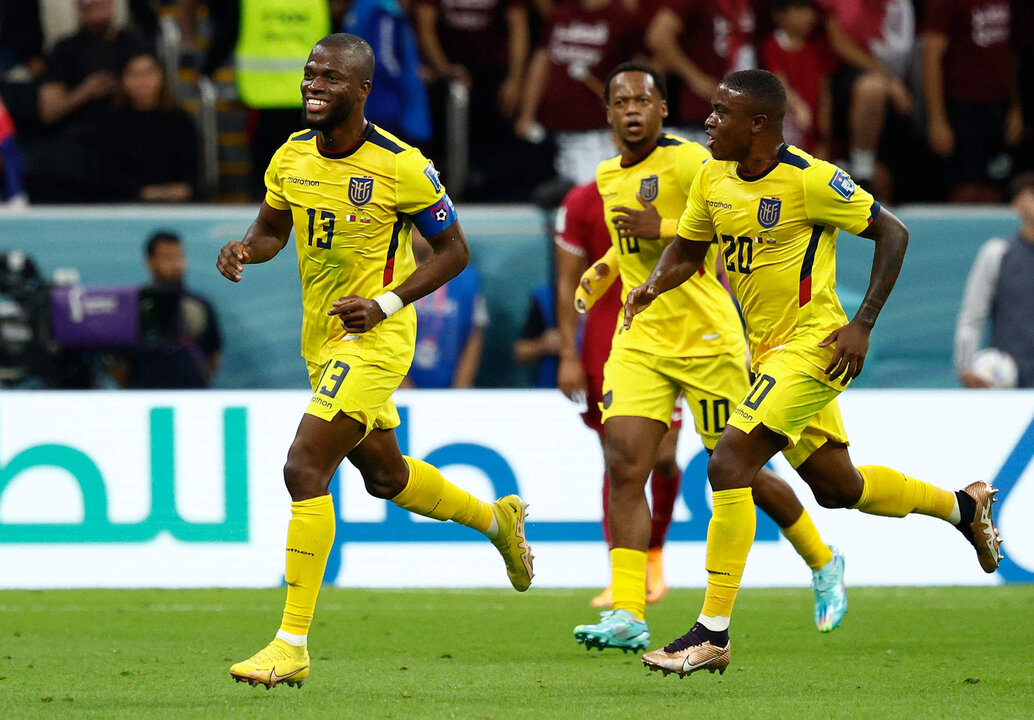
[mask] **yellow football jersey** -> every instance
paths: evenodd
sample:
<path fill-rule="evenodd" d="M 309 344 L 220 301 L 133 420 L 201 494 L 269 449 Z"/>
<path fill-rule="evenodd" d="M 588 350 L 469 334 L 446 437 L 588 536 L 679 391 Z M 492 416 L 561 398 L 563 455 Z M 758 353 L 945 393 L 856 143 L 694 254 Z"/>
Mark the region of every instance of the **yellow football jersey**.
<path fill-rule="evenodd" d="M 322 365 L 334 355 L 358 353 L 375 358 L 385 369 L 407 373 L 414 349 L 416 318 L 413 306 L 407 306 L 362 335 L 346 335 L 338 317 L 326 315 L 333 301 L 350 294 L 372 299 L 400 285 L 416 269 L 410 236 L 413 223 L 427 236 L 439 233 L 457 220 L 455 210 L 431 162 L 416 149 L 369 123 L 358 143 L 345 152 L 331 153 L 318 147 L 316 130 L 297 132 L 275 153 L 265 174 L 266 202 L 274 208 L 292 211 L 303 302 L 301 354 L 308 361 Z"/>
<path fill-rule="evenodd" d="M 835 293 L 836 274 L 835 257 L 838 228 L 859 235 L 875 218 L 881 209 L 870 193 L 856 186 L 846 172 L 827 162 L 815 158 L 792 146 L 783 146 L 775 164 L 756 176 L 740 175 L 735 162 L 708 162 L 696 178 L 679 225 L 678 235 L 689 240 L 710 242 L 717 237 L 732 289 L 744 315 L 755 370 L 772 348 L 785 347 L 806 358 L 811 376 L 830 384 L 824 372 L 835 348 L 819 348 L 817 344 L 848 320 Z"/>
<path fill-rule="evenodd" d="M 671 239 L 620 238 L 613 224 L 614 208 L 619 206 L 639 208 L 638 193 L 655 205 L 662 218 L 677 218 L 683 210 L 693 179 L 711 154 L 701 145 L 672 135 L 663 134 L 654 149 L 643 158 L 625 166 L 619 156 L 603 162 L 597 167 L 597 184 L 604 203 L 606 222 L 613 245 L 617 249 L 623 297 L 633 288 L 645 282 Z M 659 296 L 646 311 L 637 316 L 628 331 L 623 330 L 623 313 L 619 315 L 613 347 L 637 350 L 664 357 L 698 357 L 745 352 L 742 325 L 732 301 L 715 274 L 715 254 L 711 251 L 700 272 L 679 287 Z"/>

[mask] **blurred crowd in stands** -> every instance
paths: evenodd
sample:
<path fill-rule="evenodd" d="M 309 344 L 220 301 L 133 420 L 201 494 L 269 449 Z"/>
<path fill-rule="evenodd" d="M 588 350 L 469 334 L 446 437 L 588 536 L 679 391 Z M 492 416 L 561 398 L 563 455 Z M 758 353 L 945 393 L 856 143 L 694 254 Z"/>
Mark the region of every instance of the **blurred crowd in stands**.
<path fill-rule="evenodd" d="M 632 58 L 652 63 L 669 77 L 669 131 L 700 141 L 712 94 L 723 74 L 759 66 L 780 75 L 789 93 L 785 136 L 795 145 L 849 169 L 855 179 L 885 202 L 1012 202 L 1022 223 L 1015 239 L 992 238 L 981 250 L 967 285 L 956 338 L 955 364 L 962 383 L 975 388 L 995 382 L 972 371 L 982 362 L 994 371 L 1005 361 L 979 353 L 984 326 L 991 323 L 994 352 L 1005 352 L 1006 385 L 1034 383 L 1034 337 L 1028 315 L 1034 275 L 1034 49 L 1034 4 L 1029 0 L 0 0 L 0 204 L 255 201 L 263 197 L 263 173 L 275 149 L 302 124 L 299 85 L 304 58 L 316 40 L 335 30 L 361 35 L 375 48 L 377 67 L 366 117 L 432 156 L 453 196 L 468 202 L 532 202 L 555 209 L 572 186 L 593 180 L 597 163 L 615 154 L 605 115 L 602 82 L 613 67 Z M 183 289 L 183 251 L 176 236 L 159 232 L 146 245 L 152 283 L 135 294 L 143 329 L 131 352 L 108 356 L 107 371 L 119 387 L 206 387 L 218 368 L 221 343 L 215 313 L 204 299 Z M 488 317 L 480 279 L 474 268 L 418 303 L 421 332 L 410 387 L 470 387 L 475 381 Z M 30 330 L 46 287 L 34 264 L 18 252 L 0 256 L 0 290 L 26 311 L 7 315 L 2 353 L 0 367 L 21 368 L 36 356 Z M 532 368 L 534 385 L 554 386 L 559 344 L 551 282 L 536 288 L 513 356 L 515 364 Z M 53 386 L 91 386 L 88 364 L 61 359 Z M 181 360 L 177 377 L 157 382 L 151 369 Z M 0 382 L 18 384 L 21 376 L 12 370 Z"/>
<path fill-rule="evenodd" d="M 566 187 L 592 179 L 597 162 L 614 154 L 605 119 L 601 81 L 616 64 L 636 57 L 653 63 L 671 79 L 669 129 L 699 139 L 712 91 L 723 74 L 755 65 L 779 73 L 790 91 L 787 137 L 805 150 L 840 163 L 884 201 L 1003 201 L 1010 177 L 1034 168 L 1034 46 L 1034 5 L 1025 0 L 206 0 L 0 0 L 0 192 L 9 202 L 172 202 L 260 198 L 262 173 L 274 149 L 301 123 L 298 85 L 305 51 L 326 32 L 347 30 L 370 40 L 379 59 L 368 114 L 376 123 L 423 148 L 442 170 L 445 181 L 463 200 L 558 203 Z M 199 123 L 198 83 L 216 78 L 219 119 L 236 111 L 244 118 L 240 134 Z M 225 144 L 246 148 L 243 172 L 250 180 L 238 196 L 219 191 L 228 167 Z M 216 154 L 201 153 L 207 131 Z"/>

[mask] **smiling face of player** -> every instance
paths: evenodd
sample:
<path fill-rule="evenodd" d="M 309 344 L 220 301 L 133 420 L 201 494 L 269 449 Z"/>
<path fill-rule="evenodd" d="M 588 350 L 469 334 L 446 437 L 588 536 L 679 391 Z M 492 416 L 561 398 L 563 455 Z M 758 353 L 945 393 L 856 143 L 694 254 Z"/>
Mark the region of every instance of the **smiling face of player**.
<path fill-rule="evenodd" d="M 341 126 L 357 111 L 361 116 L 371 85 L 370 80 L 363 77 L 359 60 L 348 50 L 340 47 L 315 45 L 305 66 L 301 88 L 304 104 L 304 112 L 307 125 L 322 132 L 327 132 Z"/>
<path fill-rule="evenodd" d="M 750 155 L 753 139 L 763 126 L 759 126 L 759 119 L 764 117 L 757 113 L 750 98 L 743 94 L 731 90 L 721 83 L 712 97 L 712 112 L 705 121 L 705 131 L 709 139 L 706 144 L 715 159 L 742 162 Z"/>
<path fill-rule="evenodd" d="M 663 121 L 668 116 L 668 107 L 649 73 L 638 71 L 626 71 L 615 75 L 610 82 L 610 95 L 607 110 L 607 117 L 622 152 L 628 151 L 634 155 L 641 154 L 652 147 L 659 137 Z"/>

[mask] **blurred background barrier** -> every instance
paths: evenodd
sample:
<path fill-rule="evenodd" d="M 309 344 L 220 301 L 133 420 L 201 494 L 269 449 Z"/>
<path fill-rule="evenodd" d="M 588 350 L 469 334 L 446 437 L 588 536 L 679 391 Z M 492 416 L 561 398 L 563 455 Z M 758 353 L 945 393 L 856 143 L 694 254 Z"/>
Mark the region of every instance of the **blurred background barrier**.
<path fill-rule="evenodd" d="M 168 229 L 183 238 L 191 288 L 210 299 L 220 317 L 224 335 L 223 367 L 214 384 L 219 388 L 304 388 L 307 379 L 299 356 L 300 294 L 293 251 L 289 248 L 272 264 L 248 268 L 243 281 L 235 287 L 214 270 L 216 252 L 228 240 L 239 239 L 255 216 L 255 209 L 192 206 L 181 208 L 70 208 L 36 207 L 21 212 L 0 214 L 0 251 L 21 250 L 37 264 L 48 279 L 62 268 L 74 268 L 84 286 L 144 284 L 148 276 L 139 250 L 144 239 L 158 229 Z M 911 229 L 911 242 L 902 275 L 875 331 L 867 367 L 855 387 L 952 387 L 958 385 L 951 364 L 952 335 L 966 276 L 979 247 L 990 236 L 1010 237 L 1017 225 L 1016 215 L 1007 208 L 911 206 L 894 210 Z M 512 364 L 512 346 L 521 331 L 533 288 L 552 279 L 551 217 L 530 205 L 477 205 L 458 208 L 472 251 L 472 263 L 480 272 L 490 315 L 477 385 L 485 387 L 517 387 L 530 385 L 528 371 Z M 873 243 L 842 234 L 838 247 L 838 292 L 850 316 L 858 305 L 869 279 Z"/>
<path fill-rule="evenodd" d="M 279 470 L 309 394 L 295 391 L 93 392 L 4 391 L 0 401 L 0 588 L 111 587 L 270 587 L 280 585 L 289 500 Z M 773 465 L 792 484 L 825 537 L 846 553 L 850 585 L 985 585 L 1034 579 L 1034 391 L 858 390 L 840 400 L 856 463 L 884 463 L 951 489 L 984 479 L 1001 488 L 996 511 L 1006 557 L 997 575 L 983 574 L 971 547 L 956 530 L 932 518 L 913 516 L 902 520 L 820 509 L 781 457 Z M 582 425 L 573 406 L 551 390 L 400 391 L 395 398 L 403 421 L 397 433 L 402 451 L 440 466 L 448 477 L 484 498 L 518 491 L 530 504 L 528 536 L 535 549 L 538 586 L 601 586 L 607 577 L 607 551 L 599 530 L 601 459 L 596 436 Z M 375 587 L 508 586 L 499 556 L 482 536 L 468 528 L 419 518 L 366 494 L 357 472 L 346 463 L 331 484 L 339 522 L 325 580 L 342 585 Z M 677 458 L 685 473 L 665 551 L 667 581 L 674 586 L 701 586 L 710 501 L 705 478 L 707 458 L 695 435 L 684 433 Z M 747 586 L 806 586 L 812 576 L 770 520 L 761 516 L 744 579 Z"/>

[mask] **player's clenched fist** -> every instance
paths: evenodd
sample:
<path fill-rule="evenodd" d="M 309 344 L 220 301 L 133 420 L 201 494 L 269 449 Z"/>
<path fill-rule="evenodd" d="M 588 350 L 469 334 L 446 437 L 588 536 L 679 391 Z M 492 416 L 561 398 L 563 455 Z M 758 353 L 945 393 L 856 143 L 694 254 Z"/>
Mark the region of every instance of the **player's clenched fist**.
<path fill-rule="evenodd" d="M 243 267 L 249 260 L 248 248 L 241 241 L 228 241 L 221 249 L 217 258 L 217 268 L 223 276 L 234 282 L 239 282 L 242 277 Z"/>
<path fill-rule="evenodd" d="M 385 313 L 377 301 L 353 295 L 340 298 L 332 303 L 332 308 L 327 311 L 328 315 L 339 315 L 343 328 L 350 333 L 362 333 L 369 330 L 386 317 Z"/>
<path fill-rule="evenodd" d="M 648 307 L 659 294 L 655 286 L 648 284 L 644 284 L 633 288 L 628 294 L 624 306 L 624 320 L 623 325 L 625 330 L 630 329 L 633 317 Z"/>

